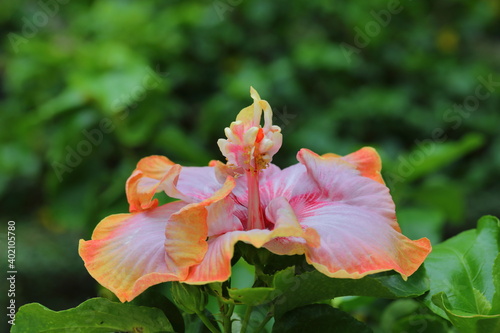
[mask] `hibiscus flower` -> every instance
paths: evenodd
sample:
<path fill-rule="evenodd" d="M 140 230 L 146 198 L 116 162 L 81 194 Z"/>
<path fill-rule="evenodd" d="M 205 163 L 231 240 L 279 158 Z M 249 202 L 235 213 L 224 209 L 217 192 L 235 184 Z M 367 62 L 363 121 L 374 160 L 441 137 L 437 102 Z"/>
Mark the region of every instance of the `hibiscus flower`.
<path fill-rule="evenodd" d="M 251 87 L 251 93 L 254 103 L 241 111 L 230 127 L 225 129 L 226 139 L 220 139 L 218 144 L 228 163 L 213 161 L 206 167 L 182 167 L 163 156 L 150 156 L 141 160 L 127 182 L 126 191 L 131 213 L 109 216 L 99 223 L 89 241 L 80 241 L 79 251 L 90 274 L 100 283 L 115 293 L 121 301 L 130 301 L 150 286 L 163 282 L 176 281 L 192 284 L 201 284 L 226 281 L 230 276 L 235 243 L 242 241 L 258 248 L 263 247 L 278 255 L 304 255 L 308 263 L 327 276 L 334 278 L 358 278 L 381 271 L 395 270 L 405 278 L 417 270 L 431 250 L 430 241 L 425 238 L 413 241 L 403 235 L 396 220 L 394 203 L 380 173 L 382 164 L 374 148 L 366 147 L 346 156 L 331 154 L 319 155 L 307 149 L 301 149 L 297 155 L 298 163 L 282 170 L 271 163 L 273 155 L 281 148 L 282 137 L 280 128 L 272 124 L 272 109 Z M 154 196 L 158 192 L 164 192 L 169 196 L 180 200 L 160 206 Z M 261 127 L 262 115 L 265 123 Z"/>

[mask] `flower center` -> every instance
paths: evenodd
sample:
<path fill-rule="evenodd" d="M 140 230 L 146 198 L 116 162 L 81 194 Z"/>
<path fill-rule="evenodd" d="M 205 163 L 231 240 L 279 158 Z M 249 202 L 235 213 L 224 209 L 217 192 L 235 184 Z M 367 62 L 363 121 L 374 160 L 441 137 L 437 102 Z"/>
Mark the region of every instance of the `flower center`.
<path fill-rule="evenodd" d="M 278 151 L 282 143 L 282 136 L 280 127 L 272 124 L 272 109 L 267 101 L 261 100 L 259 95 L 252 87 L 250 90 L 254 103 L 248 107 L 241 110 L 234 122 L 224 131 L 227 139 L 219 139 L 218 144 L 222 154 L 226 157 L 228 166 L 232 168 L 235 174 L 240 175 L 244 174 L 247 176 L 248 194 L 248 207 L 249 215 L 247 229 L 261 229 L 265 228 L 263 213 L 260 207 L 259 184 L 259 172 L 267 167 L 272 160 L 273 155 Z M 264 114 L 264 126 L 261 126 L 261 122 L 262 114 Z"/>

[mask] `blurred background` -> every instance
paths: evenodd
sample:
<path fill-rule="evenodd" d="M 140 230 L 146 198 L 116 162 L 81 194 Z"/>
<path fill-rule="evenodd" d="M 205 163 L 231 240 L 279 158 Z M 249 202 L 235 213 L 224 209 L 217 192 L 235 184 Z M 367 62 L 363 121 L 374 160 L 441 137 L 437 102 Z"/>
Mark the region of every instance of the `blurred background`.
<path fill-rule="evenodd" d="M 17 249 L 17 306 L 37 301 L 54 310 L 70 308 L 99 293 L 97 284 L 87 273 L 77 253 L 78 239 L 89 239 L 95 225 L 109 214 L 127 212 L 124 184 L 140 158 L 153 154 L 164 155 L 183 165 L 205 165 L 212 159 L 222 159 L 216 143 L 239 110 L 250 104 L 249 87 L 254 86 L 273 108 L 275 123 L 283 128 L 284 144 L 274 162 L 283 168 L 296 162 L 295 153 L 304 146 L 318 153 L 347 154 L 367 145 L 375 147 L 383 158 L 383 175 L 394 196 L 402 229 L 411 238 L 429 237 L 434 244 L 474 226 L 479 217 L 486 214 L 500 216 L 500 4 L 497 0 L 425 1 L 250 1 L 237 0 L 203 1 L 105 1 L 32 0 L 0 2 L 0 29 L 2 33 L 0 64 L 0 210 L 2 248 L 5 248 L 6 221 L 16 221 Z M 383 310 L 363 313 L 363 307 L 374 300 L 350 307 L 350 311 L 377 327 Z M 388 301 L 376 309 L 391 307 Z M 7 260 L 2 249 L 2 268 Z"/>

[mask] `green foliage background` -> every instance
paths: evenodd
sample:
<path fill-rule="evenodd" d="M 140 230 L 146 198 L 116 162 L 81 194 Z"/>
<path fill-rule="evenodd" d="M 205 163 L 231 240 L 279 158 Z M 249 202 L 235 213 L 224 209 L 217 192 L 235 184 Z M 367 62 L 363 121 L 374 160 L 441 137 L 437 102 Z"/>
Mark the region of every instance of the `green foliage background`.
<path fill-rule="evenodd" d="M 0 62 L 0 220 L 17 222 L 17 305 L 36 301 L 56 310 L 69 308 L 96 294 L 96 286 L 77 254 L 78 238 L 88 239 L 97 221 L 112 213 L 127 212 L 124 184 L 140 157 L 158 153 L 184 165 L 206 165 L 210 159 L 222 159 L 215 142 L 240 109 L 250 104 L 249 85 L 253 85 L 275 110 L 275 122 L 283 128 L 284 145 L 274 161 L 283 168 L 295 162 L 295 152 L 304 147 L 323 153 L 347 154 L 365 145 L 375 146 L 383 158 L 385 178 L 394 196 L 403 232 L 412 238 L 428 237 L 435 243 L 475 226 L 475 221 L 484 214 L 500 216 L 500 38 L 500 4 L 497 0 L 425 1 L 401 1 L 395 14 L 383 16 L 394 1 L 166 1 L 4 1 L 0 3 L 0 28 L 2 35 Z M 478 91 L 489 96 L 473 104 L 481 78 L 492 81 L 489 92 L 484 86 Z M 85 133 L 92 133 L 95 145 Z"/>

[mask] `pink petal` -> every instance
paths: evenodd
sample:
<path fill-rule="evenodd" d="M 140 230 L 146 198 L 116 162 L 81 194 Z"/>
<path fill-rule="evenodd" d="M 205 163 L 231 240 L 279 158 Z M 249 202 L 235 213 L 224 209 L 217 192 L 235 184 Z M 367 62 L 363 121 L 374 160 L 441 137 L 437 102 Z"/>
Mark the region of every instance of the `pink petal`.
<path fill-rule="evenodd" d="M 178 181 L 176 185 L 177 189 L 184 195 L 184 200 L 190 202 L 198 202 L 206 199 L 210 197 L 221 188 L 224 181 L 220 182 L 216 177 L 214 167 L 206 166 L 208 167 L 183 167 L 180 173 Z M 228 177 L 226 176 L 224 180 Z"/>
<path fill-rule="evenodd" d="M 301 225 L 298 220 L 294 210 L 288 201 L 283 197 L 278 197 L 280 198 L 273 199 L 266 209 L 266 216 L 270 221 L 275 223 L 275 229 L 286 227 L 293 228 L 291 231 L 301 228 L 302 232 L 289 232 L 289 236 L 283 235 L 285 236 L 276 237 L 268 241 L 265 245 L 267 249 L 276 254 L 283 255 L 288 255 L 303 254 L 308 246 L 313 247 L 317 247 L 319 244 L 319 236 L 315 230 Z"/>
<path fill-rule="evenodd" d="M 260 188 L 261 200 L 263 206 L 266 207 L 273 198 L 284 197 L 289 200 L 294 197 L 302 195 L 311 195 L 311 193 L 319 192 L 317 185 L 306 172 L 306 168 L 301 164 L 296 164 L 281 170 L 274 166 L 269 171 L 266 169 L 261 177 L 261 184 Z"/>
<path fill-rule="evenodd" d="M 210 238 L 208 241 L 208 249 L 201 263 L 191 268 L 188 277 L 183 282 L 191 284 L 204 284 L 214 282 L 222 282 L 227 280 L 231 273 L 231 259 L 234 253 L 234 245 L 239 239 L 240 235 L 246 233 L 243 231 L 234 231 Z"/>
<path fill-rule="evenodd" d="M 360 278 L 368 274 L 389 270 L 394 270 L 398 272 L 405 278 L 415 272 L 430 252 L 431 248 L 429 240 L 425 238 L 415 241 L 410 240 L 392 227 L 392 220 L 382 214 L 375 213 L 369 206 L 356 206 L 344 203 L 334 202 L 317 202 L 317 208 L 311 210 L 300 219 L 301 225 L 315 230 L 319 234 L 320 242 L 318 247 L 308 247 L 306 253 L 307 260 L 321 272 L 331 277 L 344 278 Z"/>
<path fill-rule="evenodd" d="M 233 179 L 228 177 L 226 183 L 208 199 L 198 203 L 187 204 L 180 201 L 171 203 L 134 214 L 123 214 L 110 216 L 99 223 L 94 232 L 90 241 L 80 241 L 79 252 L 89 273 L 101 284 L 115 293 L 121 301 L 130 301 L 150 286 L 161 282 L 172 281 L 183 281 L 188 274 L 190 266 L 196 265 L 201 262 L 205 255 L 208 245 L 206 241 L 208 234 L 207 218 L 209 214 L 208 208 L 222 200 L 226 200 L 235 184 Z"/>
<path fill-rule="evenodd" d="M 352 153 L 345 156 L 341 156 L 336 154 L 330 153 L 325 154 L 320 157 L 330 159 L 335 158 L 339 158 L 353 165 L 356 169 L 360 171 L 362 176 L 372 179 L 382 184 L 386 184 L 385 183 L 382 178 L 380 173 L 382 166 L 380 157 L 374 148 L 370 147 L 363 147 L 357 151 Z"/>
<path fill-rule="evenodd" d="M 112 215 L 101 221 L 96 228 L 90 241 L 80 241 L 79 252 L 89 273 L 101 284 L 115 293 L 121 301 L 130 301 L 150 286 L 161 282 L 184 279 L 188 272 L 188 267 L 178 267 L 165 253 L 165 230 L 169 217 L 187 204 L 182 202 L 173 202 L 141 213 Z"/>
<path fill-rule="evenodd" d="M 259 178 L 260 185 L 259 188 L 261 207 L 265 209 L 273 199 L 281 196 L 287 199 L 300 195 L 309 195 L 314 191 L 319 191 L 316 184 L 307 173 L 305 167 L 301 164 L 297 164 L 281 170 L 276 165 L 270 164 L 266 169 L 261 170 Z M 233 198 L 238 204 L 235 208 L 235 213 L 240 219 L 244 225 L 246 225 L 248 201 L 248 195 L 247 176 L 244 174 L 236 179 L 236 186 L 233 191 Z M 244 207 L 244 211 L 240 208 Z"/>
<path fill-rule="evenodd" d="M 430 251 L 430 243 L 428 239 L 412 241 L 401 234 L 395 215 L 395 207 L 387 187 L 374 180 L 363 176 L 353 165 L 338 158 L 323 157 L 303 148 L 298 155 L 299 161 L 305 165 L 308 174 L 316 184 L 320 194 L 313 191 L 310 196 L 298 196 L 291 198 L 290 202 L 302 226 L 316 230 L 321 239 L 319 247 L 307 248 L 306 257 L 318 270 L 329 276 L 358 278 L 376 272 L 393 269 L 405 276 L 412 274 L 420 265 Z"/>
<path fill-rule="evenodd" d="M 389 193 L 389 189 L 385 186 L 367 177 L 363 177 L 359 171 L 352 165 L 340 159 L 325 158 L 305 149 L 301 149 L 298 154 L 298 158 L 301 163 L 305 165 L 308 174 L 316 184 L 326 201 L 340 202 L 359 207 L 367 207 L 374 213 L 380 214 L 391 220 L 391 226 L 398 231 L 401 231 L 396 221 L 395 206 Z"/>
<path fill-rule="evenodd" d="M 239 231 L 243 230 L 243 226 L 240 220 L 235 213 L 236 205 L 232 198 L 227 197 L 223 200 L 221 200 L 211 205 L 207 208 L 208 212 L 208 237 L 218 236 L 228 232 L 235 231 Z"/>
<path fill-rule="evenodd" d="M 221 182 L 217 179 L 214 171 L 215 167 L 183 167 L 174 163 L 164 156 L 151 156 L 141 159 L 137 167 L 127 181 L 126 187 L 128 200 L 130 205 L 130 212 L 138 212 L 158 206 L 158 200 L 154 199 L 154 195 L 159 192 L 165 192 L 168 196 L 191 203 L 205 200 L 222 187 L 225 179 Z"/>
<path fill-rule="evenodd" d="M 274 230 L 256 229 L 248 231 L 234 231 L 223 234 L 221 236 L 211 237 L 208 242 L 208 250 L 202 262 L 198 265 L 191 267 L 188 278 L 184 282 L 192 284 L 202 284 L 219 281 L 219 282 L 226 281 L 229 277 L 231 273 L 231 262 L 234 252 L 234 246 L 239 240 L 259 248 L 274 239 L 280 237 L 298 237 L 303 238 L 312 242 L 317 242 L 318 237 L 314 230 L 303 230 L 294 216 L 293 210 L 284 198 L 276 198 L 269 206 L 266 212 L 266 216 L 274 221 L 275 226 Z"/>

